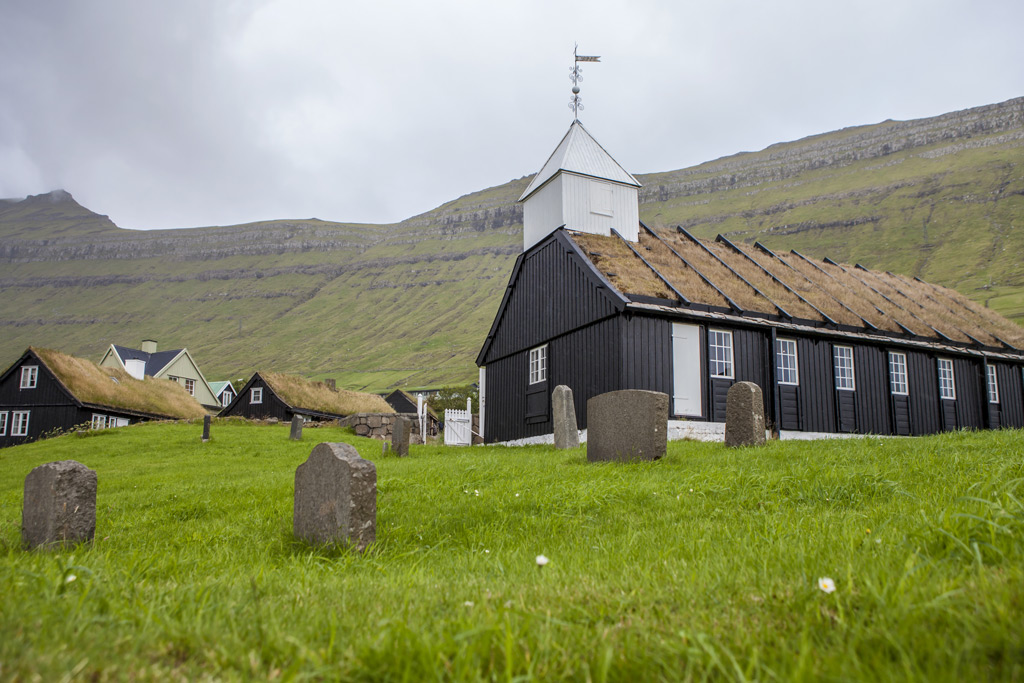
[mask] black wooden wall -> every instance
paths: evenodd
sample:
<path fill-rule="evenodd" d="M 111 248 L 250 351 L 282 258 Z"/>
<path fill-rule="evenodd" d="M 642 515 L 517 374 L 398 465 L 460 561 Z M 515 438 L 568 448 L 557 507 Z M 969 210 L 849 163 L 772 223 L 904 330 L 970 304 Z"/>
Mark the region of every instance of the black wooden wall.
<path fill-rule="evenodd" d="M 249 419 L 267 419 L 274 418 L 284 421 L 290 421 L 293 414 L 289 407 L 275 395 L 262 377 L 255 375 L 239 393 L 235 400 L 218 414 L 222 417 L 234 416 Z M 262 387 L 262 402 L 258 404 L 251 404 L 251 388 Z"/>
<path fill-rule="evenodd" d="M 482 364 L 488 366 L 495 361 L 530 348 L 614 314 L 622 307 L 616 307 L 615 298 L 590 269 L 586 267 L 564 237 L 557 234 L 535 250 L 523 255 L 514 276 L 513 288 L 506 301 L 489 347 L 484 350 Z"/>

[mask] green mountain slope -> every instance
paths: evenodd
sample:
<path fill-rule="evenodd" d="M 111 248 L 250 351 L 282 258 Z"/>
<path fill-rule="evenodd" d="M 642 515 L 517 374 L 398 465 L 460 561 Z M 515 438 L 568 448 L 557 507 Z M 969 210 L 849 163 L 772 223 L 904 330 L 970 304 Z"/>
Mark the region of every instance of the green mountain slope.
<path fill-rule="evenodd" d="M 97 360 L 110 342 L 135 345 L 143 338 L 156 338 L 163 349 L 187 345 L 210 380 L 242 377 L 257 368 L 336 378 L 340 386 L 368 390 L 469 382 L 477 376 L 473 360 L 494 315 L 521 244 L 521 208 L 514 203 L 530 178 L 524 178 L 450 202 L 428 213 L 391 225 L 342 224 L 316 220 L 280 220 L 235 226 L 156 231 L 126 231 L 77 204 L 67 193 L 57 192 L 21 200 L 0 200 L 0 361 L 10 362 L 29 345 L 49 346 Z M 650 225 L 682 225 L 703 237 L 723 233 L 733 238 L 913 275 L 954 288 L 1020 322 L 1024 321 L 1024 236 L 1024 97 L 1008 102 L 927 119 L 852 128 L 720 159 L 689 169 L 641 176 L 641 218 Z"/>

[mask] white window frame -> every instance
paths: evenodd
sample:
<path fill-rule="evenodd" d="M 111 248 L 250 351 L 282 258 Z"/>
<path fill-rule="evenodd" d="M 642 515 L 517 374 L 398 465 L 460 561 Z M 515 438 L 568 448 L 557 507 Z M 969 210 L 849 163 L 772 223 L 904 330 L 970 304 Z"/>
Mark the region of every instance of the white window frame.
<path fill-rule="evenodd" d="M 990 364 L 986 364 L 987 390 L 989 403 L 998 404 L 999 402 L 998 377 L 997 374 L 996 366 Z"/>
<path fill-rule="evenodd" d="M 20 436 L 27 436 L 30 416 L 30 411 L 12 411 L 12 418 L 11 431 L 10 435 L 13 437 Z"/>
<path fill-rule="evenodd" d="M 184 385 L 186 390 L 191 396 L 195 397 L 195 379 L 184 378 Z"/>
<path fill-rule="evenodd" d="M 947 358 L 937 358 L 938 380 L 940 399 L 947 400 L 956 400 L 956 389 L 954 365 L 952 360 Z"/>
<path fill-rule="evenodd" d="M 529 355 L 529 384 L 531 385 L 543 382 L 547 380 L 547 354 L 548 344 L 543 345 L 530 350 Z"/>
<path fill-rule="evenodd" d="M 262 404 L 263 392 L 263 387 L 252 387 L 250 390 L 250 404 Z"/>
<path fill-rule="evenodd" d="M 901 352 L 895 352 L 889 351 L 889 368 L 890 388 L 892 395 L 909 395 L 909 387 L 907 369 L 906 354 Z"/>
<path fill-rule="evenodd" d="M 8 420 L 8 411 L 0 411 L 0 436 L 6 436 L 7 432 Z"/>
<path fill-rule="evenodd" d="M 108 425 L 108 417 L 103 414 L 99 414 L 93 413 L 91 421 L 91 429 L 95 430 L 106 429 Z"/>
<path fill-rule="evenodd" d="M 38 366 L 34 365 L 31 366 L 28 365 L 21 367 L 20 389 L 33 389 L 37 387 L 38 379 Z"/>
<path fill-rule="evenodd" d="M 835 379 L 835 386 L 836 390 L 853 391 L 856 389 L 854 356 L 854 351 L 852 346 L 834 345 L 833 350 L 834 373 Z"/>
<path fill-rule="evenodd" d="M 234 397 L 233 392 L 226 390 L 221 393 L 221 404 L 223 408 L 229 406 Z"/>
<path fill-rule="evenodd" d="M 708 363 L 709 375 L 714 378 L 733 379 L 734 373 L 733 334 L 729 331 L 724 330 L 708 329 Z M 720 368 L 723 372 L 717 372 Z"/>
<path fill-rule="evenodd" d="M 795 339 L 776 338 L 776 371 L 778 384 L 797 386 L 799 385 L 798 358 L 797 351 L 797 343 Z"/>

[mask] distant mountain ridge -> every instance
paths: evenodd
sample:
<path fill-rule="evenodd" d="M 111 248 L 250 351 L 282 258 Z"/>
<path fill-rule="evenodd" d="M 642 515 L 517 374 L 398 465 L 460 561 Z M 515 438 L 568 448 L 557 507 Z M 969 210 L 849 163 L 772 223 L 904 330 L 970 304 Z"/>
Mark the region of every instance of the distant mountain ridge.
<path fill-rule="evenodd" d="M 337 377 L 340 386 L 373 390 L 471 381 L 475 376 L 473 360 L 496 309 L 522 240 L 522 207 L 516 203 L 530 176 L 453 200 L 429 212 L 389 225 L 347 224 L 314 219 L 269 221 L 232 226 L 151 231 L 124 230 L 80 205 L 64 191 L 0 202 L 0 283 L 5 295 L 0 303 L 1 355 L 11 361 L 30 344 L 54 347 L 84 357 L 98 356 L 110 342 L 131 344 L 154 336 L 165 346 L 188 346 L 210 379 L 241 377 L 257 366 L 318 377 Z M 689 169 L 636 176 L 641 183 L 641 218 L 650 225 L 683 226 L 702 237 L 716 234 L 895 271 L 950 286 L 1020 322 L 1024 317 L 1024 235 L 1024 97 L 920 120 L 855 127 L 719 159 Z"/>

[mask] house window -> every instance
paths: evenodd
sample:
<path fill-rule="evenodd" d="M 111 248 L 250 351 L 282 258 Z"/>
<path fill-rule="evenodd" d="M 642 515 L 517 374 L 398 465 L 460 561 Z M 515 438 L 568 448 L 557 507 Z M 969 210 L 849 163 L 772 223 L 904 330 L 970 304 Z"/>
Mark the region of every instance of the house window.
<path fill-rule="evenodd" d="M 777 339 L 776 349 L 777 361 L 777 375 L 779 384 L 792 385 L 798 385 L 797 348 L 796 341 L 788 339 Z"/>
<path fill-rule="evenodd" d="M 28 436 L 28 430 L 30 411 L 14 411 L 12 415 L 11 436 Z"/>
<path fill-rule="evenodd" d="M 529 359 L 529 383 L 534 384 L 546 381 L 547 377 L 547 344 L 530 350 Z"/>
<path fill-rule="evenodd" d="M 890 381 L 892 394 L 899 395 L 908 395 L 908 387 L 906 357 L 904 353 L 890 352 L 889 357 Z"/>
<path fill-rule="evenodd" d="M 195 380 L 191 379 L 185 379 L 184 383 L 186 390 L 191 396 L 195 396 Z"/>
<path fill-rule="evenodd" d="M 20 389 L 31 389 L 36 388 L 37 384 L 38 370 L 38 366 L 23 366 L 21 374 L 20 385 Z"/>
<path fill-rule="evenodd" d="M 710 377 L 733 378 L 733 356 L 732 333 L 727 331 L 709 330 L 708 335 L 709 353 L 708 351 Z"/>
<path fill-rule="evenodd" d="M 7 432 L 8 413 L 5 411 L 0 413 L 0 436 L 5 436 Z"/>
<path fill-rule="evenodd" d="M 941 399 L 955 400 L 956 396 L 954 369 L 952 360 L 940 358 L 937 360 L 938 368 L 939 390 Z"/>
<path fill-rule="evenodd" d="M 107 428 L 107 416 L 102 414 L 93 414 L 91 422 L 91 429 L 96 430 L 103 429 Z"/>
<path fill-rule="evenodd" d="M 262 404 L 262 399 L 263 391 L 262 387 L 256 387 L 251 389 L 250 398 L 250 404 Z"/>
<path fill-rule="evenodd" d="M 834 346 L 834 364 L 835 386 L 837 390 L 847 390 L 851 391 L 855 390 L 855 381 L 853 348 L 846 346 Z"/>
<path fill-rule="evenodd" d="M 999 403 L 998 383 L 995 365 L 986 365 L 988 396 L 988 401 L 991 403 Z"/>
<path fill-rule="evenodd" d="M 229 406 L 234 397 L 231 391 L 225 390 L 222 394 L 221 399 L 221 403 L 223 407 Z"/>

